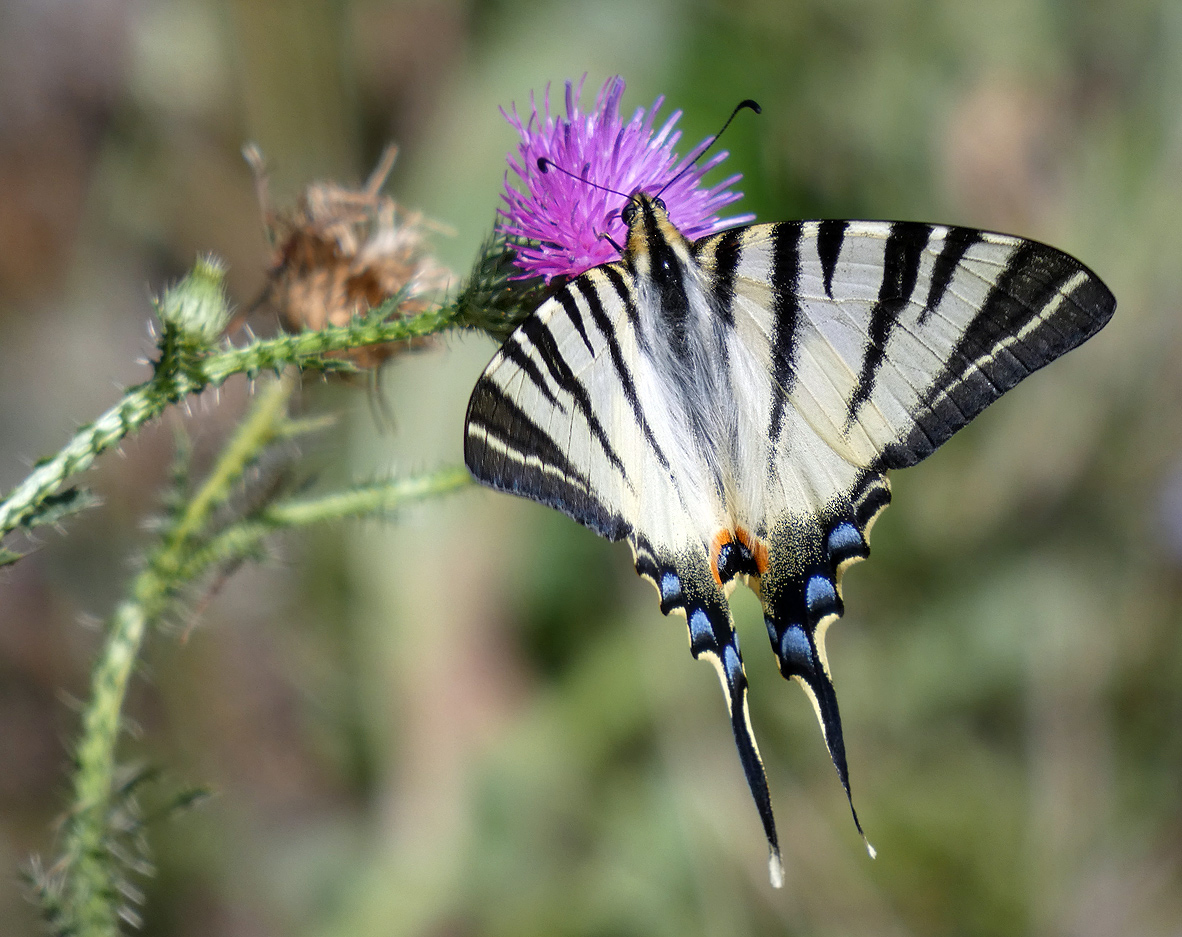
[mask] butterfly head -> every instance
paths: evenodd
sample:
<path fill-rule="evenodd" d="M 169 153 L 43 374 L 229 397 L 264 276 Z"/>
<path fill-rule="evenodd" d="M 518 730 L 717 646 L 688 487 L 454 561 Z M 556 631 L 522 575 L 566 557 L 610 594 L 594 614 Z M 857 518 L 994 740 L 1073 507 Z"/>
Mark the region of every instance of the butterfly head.
<path fill-rule="evenodd" d="M 679 262 L 682 266 L 690 260 L 690 246 L 688 241 L 670 221 L 666 205 L 660 198 L 636 190 L 621 211 L 621 218 L 628 227 L 627 239 L 622 252 L 625 260 L 641 271 L 648 272 L 654 265 L 660 267 Z"/>
<path fill-rule="evenodd" d="M 631 229 L 645 203 L 650 204 L 654 210 L 661 212 L 667 218 L 667 208 L 664 202 L 659 196 L 651 197 L 639 190 L 631 195 L 628 201 L 621 211 L 621 217 L 625 224 Z"/>

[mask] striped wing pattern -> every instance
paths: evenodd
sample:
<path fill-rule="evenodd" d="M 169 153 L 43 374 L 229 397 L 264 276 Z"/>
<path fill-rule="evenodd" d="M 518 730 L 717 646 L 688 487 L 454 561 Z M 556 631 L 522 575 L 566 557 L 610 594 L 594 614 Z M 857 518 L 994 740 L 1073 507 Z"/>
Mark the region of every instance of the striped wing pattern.
<path fill-rule="evenodd" d="M 622 261 L 587 271 L 542 305 L 500 348 L 474 389 L 467 416 L 465 454 L 470 471 L 485 484 L 553 506 L 611 540 L 628 539 L 640 574 L 657 585 L 663 612 L 685 615 L 693 655 L 713 662 L 725 691 L 739 754 L 771 847 L 773 881 L 778 877 L 778 846 L 767 785 L 748 714 L 747 683 L 726 596 L 740 578 L 756 589 L 763 604 L 768 634 L 782 673 L 800 682 L 812 702 L 847 797 L 849 785 L 839 714 L 824 647 L 825 629 L 843 613 L 840 578 L 847 565 L 867 556 L 870 526 L 891 497 L 885 472 L 920 461 L 1015 383 L 1094 334 L 1111 317 L 1116 301 L 1097 277 L 1069 255 L 1032 241 L 968 229 L 906 222 L 790 222 L 736 229 L 688 245 L 649 198 L 634 195 L 639 208 Z"/>

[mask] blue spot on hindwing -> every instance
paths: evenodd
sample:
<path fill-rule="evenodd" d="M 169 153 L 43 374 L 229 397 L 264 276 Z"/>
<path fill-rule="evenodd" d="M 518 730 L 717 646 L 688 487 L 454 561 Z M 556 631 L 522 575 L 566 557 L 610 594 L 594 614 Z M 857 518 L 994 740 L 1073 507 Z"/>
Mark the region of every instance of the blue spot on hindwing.
<path fill-rule="evenodd" d="M 769 639 L 774 647 L 777 643 L 777 629 L 775 621 L 769 616 L 765 615 L 765 624 L 769 637 Z"/>
<path fill-rule="evenodd" d="M 828 536 L 827 548 L 830 555 L 840 559 L 863 551 L 864 543 L 861 535 L 853 524 L 847 521 L 843 521 L 834 527 Z"/>
<path fill-rule="evenodd" d="M 836 605 L 837 598 L 835 588 L 831 580 L 822 575 L 813 575 L 807 582 L 805 593 L 805 601 L 810 613 L 824 612 Z"/>
<path fill-rule="evenodd" d="M 793 624 L 786 629 L 782 637 L 779 650 L 781 659 L 792 668 L 807 671 L 812 670 L 813 660 L 812 650 L 807 636 L 799 625 Z"/>
<path fill-rule="evenodd" d="M 714 637 L 713 628 L 705 611 L 701 609 L 694 609 L 688 617 L 688 621 L 691 638 L 691 645 L 696 646 L 705 641 L 713 642 Z"/>
<path fill-rule="evenodd" d="M 742 672 L 742 666 L 740 657 L 737 648 L 733 645 L 727 645 L 724 650 L 723 659 L 724 668 L 728 681 L 732 687 L 736 684 Z"/>
<path fill-rule="evenodd" d="M 660 590 L 662 606 L 667 607 L 681 598 L 682 594 L 682 589 L 679 577 L 673 571 L 667 571 L 661 576 L 660 583 Z"/>

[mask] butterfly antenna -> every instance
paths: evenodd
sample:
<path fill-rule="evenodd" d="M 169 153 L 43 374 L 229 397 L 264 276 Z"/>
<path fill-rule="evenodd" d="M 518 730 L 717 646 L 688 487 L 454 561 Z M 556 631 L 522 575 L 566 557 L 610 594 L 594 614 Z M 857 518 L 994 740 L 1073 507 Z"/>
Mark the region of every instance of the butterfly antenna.
<path fill-rule="evenodd" d="M 709 144 L 700 151 L 688 164 L 663 186 L 657 194 L 657 198 L 675 182 L 688 172 L 717 142 L 741 110 L 748 109 L 759 115 L 762 111 L 760 105 L 752 99 L 743 99 L 733 110 L 721 128 L 710 140 Z"/>
<path fill-rule="evenodd" d="M 631 196 L 607 186 L 596 183 L 581 176 L 577 176 L 546 157 L 538 157 L 537 166 L 540 172 L 544 174 L 548 172 L 550 168 L 556 169 L 560 172 L 587 185 L 627 199 Z M 608 233 L 604 232 L 599 237 L 607 240 L 618 252 L 623 253 L 623 249 Z"/>
<path fill-rule="evenodd" d="M 537 167 L 544 175 L 552 168 L 591 187 L 626 198 L 631 196 L 612 188 L 592 181 L 582 176 L 576 175 L 545 156 L 537 158 Z"/>

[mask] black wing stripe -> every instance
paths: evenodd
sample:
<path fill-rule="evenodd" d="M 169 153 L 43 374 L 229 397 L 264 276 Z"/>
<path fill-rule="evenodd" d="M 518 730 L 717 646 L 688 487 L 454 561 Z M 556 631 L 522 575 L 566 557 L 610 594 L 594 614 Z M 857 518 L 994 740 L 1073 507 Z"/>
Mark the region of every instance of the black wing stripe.
<path fill-rule="evenodd" d="M 849 222 L 840 220 L 826 220 L 820 222 L 817 240 L 817 252 L 822 267 L 824 287 L 827 296 L 832 299 L 832 283 L 845 234 Z"/>
<path fill-rule="evenodd" d="M 953 227 L 948 229 L 944 239 L 944 244 L 933 266 L 928 295 L 925 306 L 918 319 L 918 325 L 922 326 L 930 315 L 941 303 L 956 270 L 969 248 L 980 241 L 980 232 L 974 229 L 959 227 Z"/>
<path fill-rule="evenodd" d="M 714 251 L 715 261 L 715 296 L 718 311 L 723 322 L 728 325 L 734 325 L 734 313 L 735 283 L 739 264 L 741 257 L 742 229 L 730 229 L 721 235 L 717 240 Z"/>
<path fill-rule="evenodd" d="M 882 475 L 870 474 L 867 488 L 854 498 L 854 519 L 859 531 L 865 535 L 868 526 L 891 502 L 891 491 L 889 485 Z"/>
<path fill-rule="evenodd" d="M 627 475 L 623 463 L 614 449 L 599 419 L 593 410 L 588 392 L 563 358 L 551 331 L 537 316 L 531 316 L 522 323 L 521 330 L 538 352 L 556 384 L 571 396 L 594 438 L 600 445 L 607 458 L 628 483 Z"/>
<path fill-rule="evenodd" d="M 638 343 L 643 350 L 648 348 L 647 337 L 640 325 L 639 311 L 633 299 L 633 291 L 625 281 L 624 276 L 616 266 L 608 266 L 603 268 L 603 272 L 622 301 L 624 305 L 626 316 L 634 328 Z"/>
<path fill-rule="evenodd" d="M 861 406 L 868 401 L 873 393 L 877 375 L 884 361 L 890 334 L 900 315 L 909 303 L 917 283 L 920 263 L 928 244 L 932 230 L 932 225 L 909 222 L 892 223 L 884 249 L 883 274 L 877 301 L 871 311 L 868 338 L 858 382 L 848 403 L 847 427 L 853 423 Z"/>
<path fill-rule="evenodd" d="M 610 282 L 614 290 L 620 298 L 624 305 L 626 314 L 633 327 L 639 329 L 639 312 L 632 298 L 632 291 L 620 270 L 613 266 L 607 266 L 602 269 L 604 274 Z"/>
<path fill-rule="evenodd" d="M 793 388 L 795 375 L 794 362 L 797 345 L 797 333 L 801 315 L 798 288 L 800 265 L 800 243 L 803 229 L 801 224 L 788 222 L 777 225 L 772 236 L 773 248 L 771 275 L 774 325 L 771 350 L 772 368 L 772 402 L 769 424 L 769 438 L 773 443 L 777 442 L 781 433 L 784 409 Z"/>
<path fill-rule="evenodd" d="M 566 408 L 557 398 L 551 390 L 547 381 L 529 354 L 520 344 L 519 336 L 514 332 L 501 348 L 503 357 L 521 370 L 544 397 L 556 408 L 566 414 Z"/>
<path fill-rule="evenodd" d="M 1037 244 L 1025 243 L 1014 252 L 979 312 L 973 318 L 953 350 L 948 367 L 927 396 L 934 397 L 942 383 L 948 385 L 963 379 L 971 369 L 997 363 L 995 381 L 1001 392 L 1007 390 L 1032 371 L 1046 362 L 1050 345 L 1045 346 L 1041 355 L 1025 346 L 1035 338 L 1011 340 L 1021 334 L 1024 328 L 1038 317 L 1068 279 L 1078 271 L 1078 267 L 1064 255 L 1047 255 Z"/>
<path fill-rule="evenodd" d="M 568 290 L 563 289 L 555 296 L 582 339 L 590 356 L 595 358 L 595 351 L 590 340 L 583 321 L 582 315 L 575 300 Z"/>
<path fill-rule="evenodd" d="M 480 429 L 484 434 L 495 438 L 502 443 L 501 450 L 517 461 L 524 463 L 532 458 L 541 462 L 566 478 L 570 483 L 589 490 L 590 483 L 569 461 L 564 453 L 550 436 L 544 431 L 489 377 L 482 377 L 477 384 L 469 404 L 467 419 L 469 429 L 468 443 L 474 438 L 472 427 Z M 486 463 L 478 461 L 477 465 L 469 465 L 477 476 L 483 478 L 483 474 L 476 470 Z"/>
<path fill-rule="evenodd" d="M 483 376 L 477 383 L 469 403 L 465 441 L 465 461 L 471 473 L 481 482 L 499 490 L 525 496 L 559 510 L 610 540 L 618 540 L 631 533 L 631 527 L 624 519 L 607 508 L 595 495 L 588 479 L 573 465 L 551 437 L 517 406 L 492 379 Z"/>
<path fill-rule="evenodd" d="M 659 463 L 667 471 L 670 467 L 670 463 L 657 442 L 639 400 L 631 372 L 624 358 L 612 325 L 607 317 L 595 284 L 589 276 L 582 276 L 575 281 L 574 285 L 587 303 L 593 320 L 604 338 L 622 390 L 638 424 Z"/>

